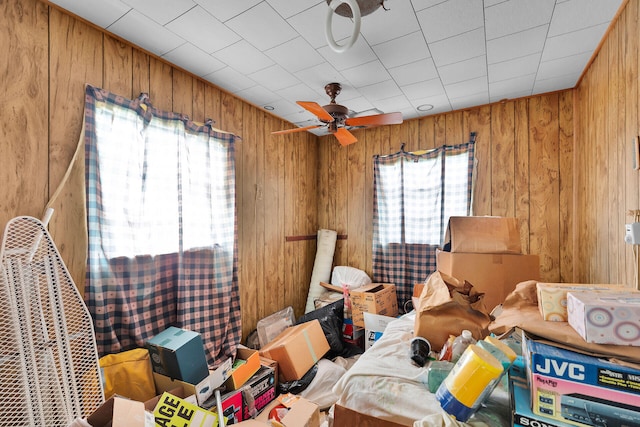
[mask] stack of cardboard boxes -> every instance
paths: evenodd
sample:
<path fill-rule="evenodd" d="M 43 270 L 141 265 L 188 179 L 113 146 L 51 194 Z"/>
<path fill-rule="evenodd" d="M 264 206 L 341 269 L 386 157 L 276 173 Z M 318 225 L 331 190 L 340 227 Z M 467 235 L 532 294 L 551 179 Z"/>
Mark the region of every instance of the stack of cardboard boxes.
<path fill-rule="evenodd" d="M 440 271 L 459 280 L 465 280 L 472 284 L 477 291 L 485 294 L 484 299 L 485 306 L 490 310 L 502 303 L 519 282 L 540 279 L 539 256 L 523 254 L 519 226 L 517 218 L 485 216 L 471 216 L 469 217 L 450 217 L 448 224 L 443 249 L 436 252 L 436 267 Z"/>

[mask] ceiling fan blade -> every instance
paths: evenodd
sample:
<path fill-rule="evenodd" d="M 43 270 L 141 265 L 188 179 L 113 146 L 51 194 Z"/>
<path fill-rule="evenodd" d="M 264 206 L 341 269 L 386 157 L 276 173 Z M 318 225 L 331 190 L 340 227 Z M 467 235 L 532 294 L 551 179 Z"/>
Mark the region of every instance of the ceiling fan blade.
<path fill-rule="evenodd" d="M 357 142 L 357 140 L 353 134 L 346 129 L 344 128 L 338 128 L 333 134 L 338 140 L 341 145 L 344 146 Z"/>
<path fill-rule="evenodd" d="M 317 116 L 321 120 L 327 122 L 333 122 L 334 118 L 321 106 L 315 102 L 300 101 L 296 101 L 297 103 L 308 111 L 312 113 Z"/>
<path fill-rule="evenodd" d="M 303 127 L 290 129 L 270 132 L 273 134 L 286 134 L 291 133 L 300 132 L 324 126 L 325 125 L 311 125 L 313 126 L 309 126 Z"/>
<path fill-rule="evenodd" d="M 352 126 L 377 126 L 382 125 L 401 124 L 403 121 L 402 114 L 399 112 L 390 113 L 373 115 L 359 117 L 347 118 L 345 121 L 345 125 Z"/>

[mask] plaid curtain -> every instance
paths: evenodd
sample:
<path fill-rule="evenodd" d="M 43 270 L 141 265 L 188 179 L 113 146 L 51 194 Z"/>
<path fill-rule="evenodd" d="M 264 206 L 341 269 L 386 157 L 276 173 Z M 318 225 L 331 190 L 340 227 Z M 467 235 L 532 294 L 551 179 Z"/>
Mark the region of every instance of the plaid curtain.
<path fill-rule="evenodd" d="M 213 368 L 234 355 L 241 338 L 240 308 L 237 274 L 237 229 L 235 203 L 234 136 L 214 129 L 209 124 L 196 124 L 183 115 L 154 109 L 144 94 L 137 100 L 130 100 L 88 85 L 85 94 L 85 173 L 89 248 L 87 266 L 85 299 L 93 318 L 99 354 L 104 355 L 143 346 L 147 340 L 171 325 L 198 332 L 202 335 L 209 363 Z"/>
<path fill-rule="evenodd" d="M 435 251 L 442 243 L 449 217 L 470 215 L 474 162 L 474 140 L 463 144 L 452 146 L 446 146 L 420 153 L 405 152 L 403 148 L 397 153 L 385 156 L 374 155 L 373 265 L 374 282 L 395 283 L 399 309 L 403 310 L 406 302 L 410 301 L 414 284 L 422 282 L 435 270 Z"/>

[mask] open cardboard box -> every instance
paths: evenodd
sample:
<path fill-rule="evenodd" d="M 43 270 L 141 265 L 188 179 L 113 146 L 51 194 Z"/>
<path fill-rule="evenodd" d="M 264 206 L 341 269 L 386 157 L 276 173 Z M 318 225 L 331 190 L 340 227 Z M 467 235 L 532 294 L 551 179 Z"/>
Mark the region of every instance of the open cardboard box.
<path fill-rule="evenodd" d="M 228 378 L 225 382 L 226 390 L 236 390 L 243 386 L 260 368 L 260 356 L 258 351 L 244 346 L 239 345 L 237 348 L 236 361 L 241 360 L 245 362 L 243 363 L 232 370 Z"/>
<path fill-rule="evenodd" d="M 142 427 L 153 426 L 153 415 L 147 413 L 145 409 L 145 403 L 118 396 L 111 397 L 98 408 L 87 418 L 87 422 L 93 427 Z M 151 425 L 145 421 L 150 418 Z"/>
<path fill-rule="evenodd" d="M 318 405 L 301 397 L 288 394 L 281 395 L 267 406 L 254 420 L 249 420 L 238 423 L 237 426 L 246 427 L 259 427 L 272 426 L 269 420 L 269 414 L 273 408 L 279 405 L 283 405 L 289 409 L 285 416 L 281 418 L 280 423 L 285 427 L 319 427 L 320 423 L 320 415 Z M 359 424 L 353 424 L 354 427 Z"/>
<path fill-rule="evenodd" d="M 356 426 L 379 427 L 400 427 L 404 425 L 393 422 L 381 419 L 370 415 L 364 414 L 337 404 L 334 406 L 334 416 L 333 427 L 351 427 Z"/>

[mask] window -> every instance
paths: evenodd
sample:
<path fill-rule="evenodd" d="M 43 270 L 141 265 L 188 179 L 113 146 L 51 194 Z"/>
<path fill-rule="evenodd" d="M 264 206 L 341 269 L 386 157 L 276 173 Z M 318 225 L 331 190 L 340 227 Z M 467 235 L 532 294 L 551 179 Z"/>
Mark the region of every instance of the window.
<path fill-rule="evenodd" d="M 472 174 L 474 163 L 474 133 L 471 142 L 454 146 L 446 146 L 420 153 L 399 152 L 391 155 L 374 157 L 374 213 L 373 272 L 375 282 L 395 283 L 400 307 L 410 299 L 414 284 L 425 280 L 428 275 L 435 270 L 435 249 L 442 244 L 447 223 L 450 216 L 470 215 L 472 191 Z"/>

